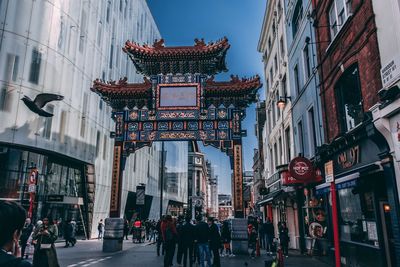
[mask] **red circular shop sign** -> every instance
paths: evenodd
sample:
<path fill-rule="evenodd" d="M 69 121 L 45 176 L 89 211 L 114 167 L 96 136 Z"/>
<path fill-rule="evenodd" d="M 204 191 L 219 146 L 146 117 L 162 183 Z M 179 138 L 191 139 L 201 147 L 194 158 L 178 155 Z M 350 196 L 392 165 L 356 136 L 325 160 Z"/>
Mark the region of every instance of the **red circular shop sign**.
<path fill-rule="evenodd" d="M 289 167 L 289 171 L 292 177 L 294 177 L 294 178 L 302 181 L 306 181 L 310 180 L 314 178 L 314 171 L 313 166 L 310 160 L 306 158 L 302 157 L 296 157 L 290 162 Z"/>

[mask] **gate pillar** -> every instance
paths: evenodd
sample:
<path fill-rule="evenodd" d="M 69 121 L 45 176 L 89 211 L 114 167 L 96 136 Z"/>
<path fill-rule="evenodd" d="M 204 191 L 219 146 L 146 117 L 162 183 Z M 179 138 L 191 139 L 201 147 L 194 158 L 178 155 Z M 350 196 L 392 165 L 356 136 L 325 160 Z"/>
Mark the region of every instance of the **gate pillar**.
<path fill-rule="evenodd" d="M 237 140 L 233 142 L 233 182 L 232 180 L 233 186 L 233 194 L 234 218 L 244 218 L 243 195 L 243 169 L 242 146 L 242 141 Z"/>

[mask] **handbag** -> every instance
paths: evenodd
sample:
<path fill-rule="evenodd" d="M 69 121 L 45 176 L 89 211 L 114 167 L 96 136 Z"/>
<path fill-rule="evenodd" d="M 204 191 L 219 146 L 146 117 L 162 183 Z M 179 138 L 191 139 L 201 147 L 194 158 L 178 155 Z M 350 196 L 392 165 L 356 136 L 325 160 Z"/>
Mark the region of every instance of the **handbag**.
<path fill-rule="evenodd" d="M 40 250 L 43 250 L 50 249 L 52 244 L 46 243 L 42 243 L 43 239 L 43 235 L 41 235 L 39 247 Z"/>

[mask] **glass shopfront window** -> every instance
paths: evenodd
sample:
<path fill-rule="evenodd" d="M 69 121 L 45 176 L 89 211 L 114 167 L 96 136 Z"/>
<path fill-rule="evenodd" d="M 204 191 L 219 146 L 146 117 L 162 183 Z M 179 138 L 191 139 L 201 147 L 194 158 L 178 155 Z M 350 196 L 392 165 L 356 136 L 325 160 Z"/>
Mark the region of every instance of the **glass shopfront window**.
<path fill-rule="evenodd" d="M 358 192 L 353 189 L 355 188 L 346 188 L 344 189 L 338 190 L 338 194 L 340 206 L 339 212 L 340 216 L 340 235 L 342 241 L 349 241 L 363 243 L 376 246 L 378 241 L 377 226 L 374 210 L 374 197 L 373 192 Z"/>

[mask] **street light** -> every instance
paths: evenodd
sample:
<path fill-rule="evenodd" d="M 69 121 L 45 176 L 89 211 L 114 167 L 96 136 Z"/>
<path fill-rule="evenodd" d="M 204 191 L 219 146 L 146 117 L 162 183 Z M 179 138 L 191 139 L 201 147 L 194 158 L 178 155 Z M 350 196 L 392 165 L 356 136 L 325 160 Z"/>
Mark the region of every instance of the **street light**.
<path fill-rule="evenodd" d="M 277 101 L 277 105 L 280 110 L 283 110 L 285 108 L 287 101 L 285 100 L 291 100 L 291 97 L 290 96 L 286 96 L 286 93 L 285 96 L 283 96 L 279 97 L 279 100 Z"/>

